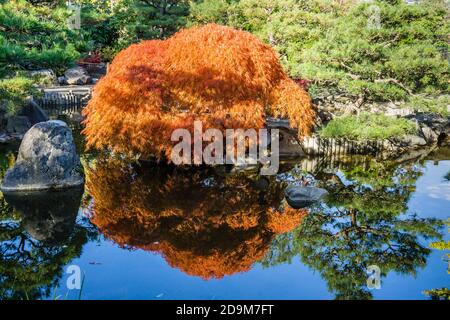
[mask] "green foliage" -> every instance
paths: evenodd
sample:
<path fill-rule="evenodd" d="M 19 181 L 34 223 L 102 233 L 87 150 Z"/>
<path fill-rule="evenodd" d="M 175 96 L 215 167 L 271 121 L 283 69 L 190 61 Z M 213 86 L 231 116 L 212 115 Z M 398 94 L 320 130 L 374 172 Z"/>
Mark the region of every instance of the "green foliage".
<path fill-rule="evenodd" d="M 164 39 L 173 34 L 186 24 L 189 13 L 189 2 L 186 0 L 123 0 L 117 2 L 107 14 L 103 14 L 103 18 L 99 19 L 98 24 L 93 26 L 97 33 L 89 33 L 96 36 L 92 39 L 97 42 L 96 46 L 100 47 L 103 54 L 108 58 L 112 57 L 119 51 L 127 47 L 131 44 L 142 40 L 157 39 Z"/>
<path fill-rule="evenodd" d="M 352 98 L 362 97 L 373 100 L 408 100 L 419 93 L 428 96 L 427 100 L 411 101 L 417 108 L 442 113 L 444 101 L 436 101 L 435 97 L 448 90 L 449 63 L 445 57 L 448 51 L 447 35 L 450 29 L 447 17 L 449 13 L 445 0 L 425 0 L 410 6 L 403 1 L 375 1 L 370 3 L 357 1 L 309 0 L 302 1 L 292 0 L 243 0 L 237 1 L 215 0 L 206 0 L 193 4 L 189 23 L 196 24 L 212 22 L 225 24 L 251 32 L 276 48 L 286 69 L 292 77 L 312 80 L 318 90 L 322 87 L 334 87 Z"/>
<path fill-rule="evenodd" d="M 450 249 L 450 241 L 435 241 L 437 242 L 433 242 L 430 244 L 430 248 L 438 250 L 442 250 L 449 251 Z M 450 218 L 449 218 L 446 223 L 449 229 L 448 230 L 450 233 Z M 448 262 L 450 262 L 450 253 L 447 253 L 446 256 Z M 449 263 L 448 273 L 450 274 L 450 265 Z M 450 172 L 447 174 L 448 176 L 450 173 Z"/>
<path fill-rule="evenodd" d="M 23 77 L 15 77 L 8 79 L 0 79 L 0 101 L 3 105 L 2 106 L 8 115 L 15 114 L 17 110 L 17 106 L 20 106 L 24 101 L 25 97 L 33 93 L 36 93 L 36 89 L 34 85 L 34 81 L 31 79 Z"/>
<path fill-rule="evenodd" d="M 441 288 L 439 289 L 425 290 L 424 293 L 429 296 L 430 296 L 432 300 L 450 300 L 450 289 L 446 288 Z"/>
<path fill-rule="evenodd" d="M 302 53 L 302 63 L 298 66 L 300 74 L 317 82 L 331 84 L 351 96 L 359 96 L 379 100 L 399 100 L 406 99 L 417 93 L 438 94 L 448 89 L 449 63 L 442 55 L 449 49 L 445 39 L 449 31 L 447 16 L 449 12 L 444 0 L 437 1 L 422 1 L 418 4 L 408 5 L 402 1 L 376 1 L 372 3 L 362 3 L 350 8 L 323 37 Z M 372 17 L 380 17 L 380 21 L 371 21 Z"/>
<path fill-rule="evenodd" d="M 112 22 L 113 18 L 114 4 L 112 1 L 88 0 L 80 0 L 81 8 L 81 24 L 82 32 L 89 41 L 92 46 L 94 51 L 98 51 L 103 52 L 103 50 L 107 50 L 115 44 L 118 36 L 118 31 L 116 27 Z"/>
<path fill-rule="evenodd" d="M 325 36 L 327 30 L 331 29 L 335 22 L 336 18 L 342 15 L 344 7 L 340 6 L 336 1 L 322 0 L 310 0 L 306 1 L 286 0 L 242 0 L 230 10 L 230 24 L 235 27 L 244 29 L 253 33 L 276 48 L 286 69 L 293 78 L 304 78 L 303 70 L 299 70 L 299 65 L 303 60 L 301 53 Z"/>
<path fill-rule="evenodd" d="M 0 37 L 0 72 L 4 75 L 16 70 L 28 69 L 28 70 L 48 67 L 60 71 L 75 61 L 80 56 L 79 51 L 86 49 L 83 39 L 74 31 L 68 29 L 66 21 L 71 13 L 64 8 L 50 8 L 43 6 L 35 7 L 22 0 L 10 1 L 4 4 L 0 4 L 0 27 L 2 30 Z"/>
<path fill-rule="evenodd" d="M 376 140 L 394 137 L 400 137 L 406 134 L 413 133 L 416 131 L 416 125 L 410 120 L 386 116 L 381 114 L 376 114 L 362 113 L 358 116 L 344 116 L 333 119 L 324 127 L 320 131 L 320 136 L 327 138 L 343 138 L 343 137 L 356 140 Z"/>
<path fill-rule="evenodd" d="M 33 86 L 34 82 L 31 79 L 23 77 L 15 77 L 13 78 L 0 80 L 0 100 L 4 99 L 14 101 L 12 102 L 17 102 L 21 101 L 22 97 L 29 92 L 33 90 Z"/>
<path fill-rule="evenodd" d="M 36 93 L 34 84 L 38 84 L 41 80 L 26 77 L 26 70 L 34 70 L 44 68 L 50 68 L 59 74 L 78 59 L 82 50 L 89 49 L 79 33 L 68 29 L 66 20 L 72 14 L 57 1 L 48 1 L 35 6 L 24 0 L 0 2 L 0 78 L 0 101 L 5 104 L 8 112 L 12 113 L 22 104 L 25 97 Z"/>
<path fill-rule="evenodd" d="M 406 104 L 406 106 L 415 111 L 422 112 L 431 113 L 435 113 L 439 114 L 443 116 L 449 116 L 450 114 L 448 107 L 450 104 L 450 95 L 444 94 L 436 97 L 424 96 L 412 96 Z"/>
<path fill-rule="evenodd" d="M 198 25 L 212 23 L 227 25 L 229 24 L 229 17 L 231 13 L 232 5 L 239 2 L 238 0 L 202 0 L 191 2 L 189 21 L 189 25 Z"/>

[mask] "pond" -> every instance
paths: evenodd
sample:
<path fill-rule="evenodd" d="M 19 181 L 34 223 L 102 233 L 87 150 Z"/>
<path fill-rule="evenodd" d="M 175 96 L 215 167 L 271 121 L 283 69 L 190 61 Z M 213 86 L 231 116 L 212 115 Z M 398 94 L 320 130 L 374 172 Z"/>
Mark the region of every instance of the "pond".
<path fill-rule="evenodd" d="M 277 176 L 263 177 L 252 171 L 241 172 L 229 167 L 201 168 L 174 168 L 169 166 L 135 165 L 82 152 L 82 140 L 77 136 L 87 179 L 86 188 L 50 193 L 31 193 L 25 196 L 1 196 L 0 229 L 0 299 L 318 299 L 430 299 L 424 291 L 449 287 L 450 271 L 448 253 L 438 244 L 449 240 L 450 196 L 450 148 L 435 149 L 417 159 L 407 161 L 381 160 L 367 156 L 355 156 L 337 159 L 319 158 L 285 160 Z M 320 202 L 308 208 L 293 209 L 285 202 L 284 190 L 288 184 L 307 184 L 326 188 L 330 194 Z M 0 149 L 1 174 L 13 163 L 17 148 Z M 67 284 L 74 266 L 80 269 L 83 279 L 81 289 L 71 289 Z M 379 287 L 368 286 L 373 266 L 379 271 Z"/>

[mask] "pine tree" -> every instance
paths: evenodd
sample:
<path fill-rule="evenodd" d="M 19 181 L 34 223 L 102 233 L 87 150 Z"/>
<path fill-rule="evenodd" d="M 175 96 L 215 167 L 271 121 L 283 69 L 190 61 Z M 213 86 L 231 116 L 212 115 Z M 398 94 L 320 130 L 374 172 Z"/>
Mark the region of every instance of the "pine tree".
<path fill-rule="evenodd" d="M 302 62 L 298 66 L 299 73 L 321 84 L 332 85 L 350 96 L 379 100 L 408 100 L 419 95 L 441 94 L 448 90 L 448 80 L 450 69 L 449 61 L 444 57 L 448 49 L 447 37 L 449 30 L 448 16 L 449 10 L 445 1 L 421 1 L 416 4 L 409 5 L 402 1 L 375 1 L 354 6 L 322 37 L 302 53 Z"/>
<path fill-rule="evenodd" d="M 28 78 L 26 71 L 44 68 L 50 68 L 57 72 L 61 72 L 75 61 L 80 55 L 80 51 L 86 50 L 88 46 L 79 33 L 69 29 L 66 22 L 71 13 L 65 7 L 61 7 L 56 3 L 51 3 L 51 8 L 45 2 L 36 7 L 24 0 L 12 0 L 5 2 L 0 2 L 0 77 L 0 100 L 13 109 L 22 101 L 24 97 L 32 92 L 35 79 Z"/>

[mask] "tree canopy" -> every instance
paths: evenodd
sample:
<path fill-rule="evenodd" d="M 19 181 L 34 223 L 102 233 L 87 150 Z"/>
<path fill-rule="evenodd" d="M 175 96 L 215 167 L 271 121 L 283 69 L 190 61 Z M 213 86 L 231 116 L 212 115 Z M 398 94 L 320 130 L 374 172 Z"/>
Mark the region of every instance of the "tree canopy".
<path fill-rule="evenodd" d="M 308 135 L 314 122 L 314 114 L 308 94 L 287 76 L 279 63 L 278 56 L 271 47 L 265 44 L 249 33 L 222 26 L 211 24 L 203 26 L 184 29 L 165 41 L 146 41 L 133 45 L 118 54 L 112 63 L 108 74 L 98 82 L 94 90 L 93 97 L 82 113 L 86 116 L 84 133 L 87 140 L 87 145 L 99 149 L 108 148 L 119 153 L 161 156 L 165 154 L 169 157 L 172 148 L 171 135 L 174 129 L 183 128 L 193 132 L 193 122 L 201 119 L 204 129 L 213 128 L 221 130 L 238 128 L 243 129 L 258 129 L 264 126 L 266 115 L 288 117 L 292 126 L 298 129 L 299 136 Z"/>
<path fill-rule="evenodd" d="M 291 77 L 307 79 L 313 82 L 310 92 L 314 95 L 324 90 L 342 93 L 355 100 L 359 99 L 381 101 L 395 100 L 404 102 L 415 109 L 445 113 L 449 100 L 448 93 L 448 80 L 450 69 L 448 58 L 449 11 L 448 2 L 444 0 L 433 0 L 417 1 L 413 4 L 408 4 L 403 0 L 350 1 L 312 0 L 301 1 L 295 0 L 205 0 L 193 3 L 189 23 L 194 24 L 202 24 L 206 22 L 216 22 L 251 32 L 267 43 L 273 46 L 281 56 L 281 62 Z"/>

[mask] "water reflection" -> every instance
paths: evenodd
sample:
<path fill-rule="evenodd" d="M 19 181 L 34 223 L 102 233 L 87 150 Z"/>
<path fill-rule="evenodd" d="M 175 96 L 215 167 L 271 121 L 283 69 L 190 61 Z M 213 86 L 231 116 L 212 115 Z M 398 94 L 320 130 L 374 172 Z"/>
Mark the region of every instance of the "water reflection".
<path fill-rule="evenodd" d="M 92 221 L 102 233 L 123 247 L 137 248 L 160 253 L 172 267 L 176 267 L 188 274 L 201 277 L 205 279 L 218 278 L 239 272 L 248 271 L 255 262 L 262 259 L 275 235 L 287 232 L 298 226 L 306 214 L 305 210 L 292 209 L 285 204 L 282 184 L 249 175 L 224 173 L 211 168 L 195 169 L 188 169 L 169 167 L 137 167 L 115 161 L 99 160 L 87 175 L 87 187 L 93 199 Z"/>
<path fill-rule="evenodd" d="M 326 186 L 330 194 L 325 202 L 313 208 L 300 227 L 290 234 L 277 237 L 263 263 L 266 267 L 286 262 L 298 255 L 304 264 L 317 271 L 327 283 L 328 290 L 334 294 L 336 299 L 372 299 L 372 292 L 367 288 L 368 266 L 375 265 L 381 269 L 381 279 L 392 271 L 402 274 L 415 276 L 419 269 L 425 267 L 429 255 L 431 251 L 422 240 L 441 239 L 443 222 L 434 218 L 420 218 L 416 215 L 406 215 L 408 201 L 415 188 L 415 182 L 422 173 L 421 166 L 414 162 L 405 164 L 386 161 L 378 162 L 369 158 L 364 158 L 360 165 L 343 161 L 339 163 L 340 171 L 319 172 L 316 176 L 318 185 Z"/>
<path fill-rule="evenodd" d="M 67 191 L 49 192 L 33 192 L 17 194 L 4 194 L 0 201 L 1 205 L 0 220 L 0 299 L 38 299 L 48 297 L 52 288 L 56 287 L 63 271 L 63 267 L 74 258 L 79 256 L 82 248 L 89 238 L 89 228 L 84 228 L 75 222 L 83 190 L 76 188 Z"/>
<path fill-rule="evenodd" d="M 367 288 L 367 269 L 371 264 L 381 267 L 381 288 L 389 273 L 397 273 L 412 279 L 423 268 L 430 266 L 431 246 L 441 250 L 447 242 L 441 238 L 447 230 L 442 221 L 422 212 L 415 212 L 408 207 L 412 195 L 424 192 L 425 188 L 416 191 L 417 181 L 424 172 L 424 160 L 413 160 L 405 162 L 381 161 L 368 157 L 355 157 L 340 159 L 299 159 L 283 165 L 283 173 L 272 177 L 261 177 L 256 173 L 230 171 L 226 167 L 208 168 L 176 168 L 168 166 L 131 165 L 122 161 L 95 156 L 86 158 L 87 185 L 81 206 L 89 216 L 89 223 L 77 214 L 83 191 L 74 189 L 56 193 L 31 193 L 25 196 L 6 195 L 0 197 L 0 299 L 47 299 L 55 287 L 65 290 L 61 279 L 64 267 L 81 255 L 80 262 L 88 265 L 102 248 L 93 246 L 90 258 L 82 255 L 83 246 L 101 234 L 124 249 L 157 253 L 163 257 L 169 266 L 195 278 L 214 279 L 250 271 L 256 263 L 268 268 L 298 259 L 311 270 L 319 274 L 336 299 L 371 299 L 374 293 Z M 284 190 L 290 182 L 314 185 L 328 190 L 329 196 L 322 202 L 307 209 L 292 209 L 284 198 Z M 426 279 L 422 290 L 430 289 L 430 297 L 449 293 L 440 283 L 429 285 Z M 108 266 L 97 265 L 93 274 L 86 275 L 90 284 Z M 426 187 L 449 183 L 444 174 L 436 181 L 428 180 Z M 0 166 L 5 167 L 13 162 L 13 155 L 7 153 L 8 157 L 0 158 Z M 448 159 L 448 151 L 431 156 L 437 160 Z M 111 255 L 123 257 L 125 251 L 115 247 Z M 133 278 L 138 284 L 145 276 L 138 272 Z M 120 272 L 127 273 L 127 260 L 123 264 Z M 438 270 L 433 264 L 430 271 Z M 300 270 L 297 276 L 304 277 Z M 196 290 L 192 297 L 199 296 Z M 263 272 L 258 268 L 253 272 Z"/>

